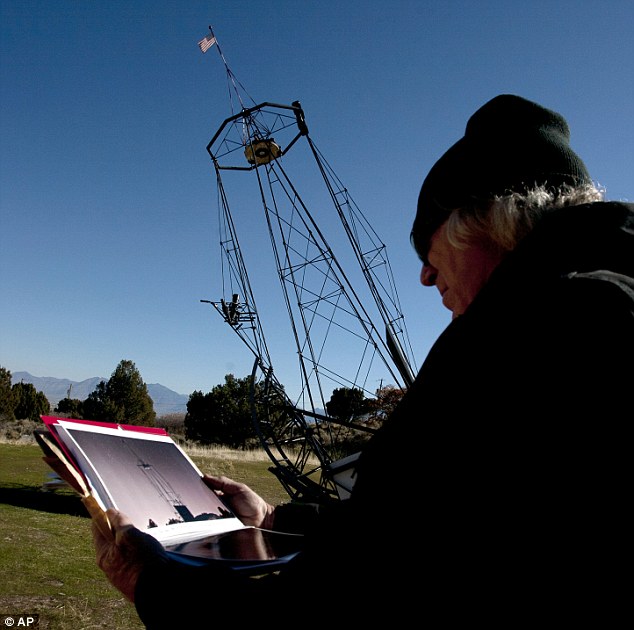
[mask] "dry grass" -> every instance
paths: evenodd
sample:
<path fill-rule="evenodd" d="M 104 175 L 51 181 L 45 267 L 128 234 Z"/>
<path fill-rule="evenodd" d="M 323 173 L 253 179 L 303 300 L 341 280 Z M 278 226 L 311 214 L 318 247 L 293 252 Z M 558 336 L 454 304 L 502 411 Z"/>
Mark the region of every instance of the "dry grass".
<path fill-rule="evenodd" d="M 215 460 L 224 460 L 248 462 L 270 462 L 269 456 L 264 449 L 237 450 L 215 445 L 205 446 L 185 443 L 180 445 L 190 457 Z"/>

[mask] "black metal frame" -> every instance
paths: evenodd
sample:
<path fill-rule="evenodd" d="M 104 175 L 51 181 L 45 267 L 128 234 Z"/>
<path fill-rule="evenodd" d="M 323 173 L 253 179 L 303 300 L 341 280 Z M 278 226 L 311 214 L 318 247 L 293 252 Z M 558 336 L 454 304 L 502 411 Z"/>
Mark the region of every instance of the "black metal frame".
<path fill-rule="evenodd" d="M 386 379 L 405 389 L 412 381 L 412 355 L 385 247 L 311 139 L 300 102 L 296 101 L 290 106 L 266 102 L 240 111 L 223 122 L 206 148 L 215 168 L 221 214 L 221 243 L 227 274 L 232 278 L 232 300 L 208 301 L 239 336 L 255 356 L 252 374 L 252 405 L 254 426 L 262 444 L 274 464 L 272 469 L 291 497 L 326 501 L 341 498 L 332 473 L 339 458 L 350 453 L 339 453 L 337 441 L 341 436 L 375 431 L 362 420 L 344 421 L 326 414 L 326 381 L 337 387 L 355 387 L 373 396 L 366 379 L 379 364 Z M 269 234 L 296 348 L 302 385 L 299 399 L 292 401 L 276 378 L 221 174 L 224 171 L 253 171 L 256 176 Z M 306 140 L 369 290 L 372 314 L 329 246 L 319 226 L 282 165 L 283 159 L 302 137 Z M 351 335 L 359 345 L 359 362 L 350 375 L 340 373 L 325 362 L 326 334 Z M 292 137 L 286 146 L 276 143 L 280 153 L 249 162 L 243 151 L 254 143 L 273 142 L 278 134 Z M 307 284 L 316 279 L 316 289 Z"/>

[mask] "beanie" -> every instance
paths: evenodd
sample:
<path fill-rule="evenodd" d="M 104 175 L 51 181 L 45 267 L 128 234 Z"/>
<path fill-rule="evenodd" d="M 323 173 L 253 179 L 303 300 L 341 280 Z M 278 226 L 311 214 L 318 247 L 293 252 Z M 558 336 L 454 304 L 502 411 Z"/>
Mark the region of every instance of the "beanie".
<path fill-rule="evenodd" d="M 566 120 L 559 114 L 518 96 L 503 94 L 492 99 L 475 112 L 468 121 L 464 135 L 435 163 L 423 183 L 419 196 L 417 210 L 411 236 L 413 244 L 421 258 L 426 258 L 430 238 L 454 209 L 514 192 L 521 192 L 539 185 L 555 188 L 564 184 L 575 185 L 590 182 L 590 176 L 583 162 L 572 150 L 569 144 L 569 129 Z"/>

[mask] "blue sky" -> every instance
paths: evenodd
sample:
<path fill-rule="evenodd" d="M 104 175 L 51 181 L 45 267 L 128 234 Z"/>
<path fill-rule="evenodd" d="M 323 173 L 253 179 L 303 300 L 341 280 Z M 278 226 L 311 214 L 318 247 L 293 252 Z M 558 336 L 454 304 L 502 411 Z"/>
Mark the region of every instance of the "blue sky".
<path fill-rule="evenodd" d="M 3 281 L 0 314 L 0 365 L 11 370 L 75 380 L 110 375 L 122 358 L 134 361 L 146 383 L 160 383 L 181 393 L 210 390 L 230 372 L 240 377 L 250 374 L 252 358 L 229 328 L 200 299 L 219 299 L 219 255 L 214 232 L 217 219 L 215 176 L 205 147 L 223 120 L 231 114 L 224 69 L 215 48 L 203 55 L 195 45 L 212 24 L 231 69 L 254 99 L 286 104 L 301 100 L 312 137 L 388 246 L 418 363 L 450 319 L 435 290 L 419 287 L 419 264 L 407 240 L 423 176 L 439 156 L 462 135 L 466 120 L 480 105 L 501 92 L 517 93 L 563 113 L 571 126 L 572 144 L 610 199 L 631 199 L 634 168 L 634 4 L 631 0 L 563 1 L 321 1 L 71 1 L 0 0 L 0 267 Z M 279 304 L 255 286 L 259 308 L 273 319 Z M 267 240 L 254 238 L 249 253 L 256 261 L 268 255 Z M 274 366 L 289 358 L 273 356 Z"/>

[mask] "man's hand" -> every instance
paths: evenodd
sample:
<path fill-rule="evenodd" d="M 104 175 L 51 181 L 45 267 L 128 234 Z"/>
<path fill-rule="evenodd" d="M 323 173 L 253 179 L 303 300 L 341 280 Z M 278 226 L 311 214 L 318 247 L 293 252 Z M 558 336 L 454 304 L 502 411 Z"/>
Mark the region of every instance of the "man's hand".
<path fill-rule="evenodd" d="M 112 536 L 105 535 L 93 522 L 92 531 L 98 566 L 102 569 L 111 583 L 130 601 L 134 603 L 134 594 L 136 585 L 142 569 L 149 559 L 165 553 L 163 548 L 157 540 L 135 528 L 126 516 L 117 510 L 109 509 L 106 513 L 110 522 L 112 530 Z"/>
<path fill-rule="evenodd" d="M 273 521 L 274 507 L 269 504 L 246 485 L 223 476 L 219 477 L 207 476 L 203 477 L 204 482 L 222 498 L 244 524 L 266 529 L 272 529 Z"/>

